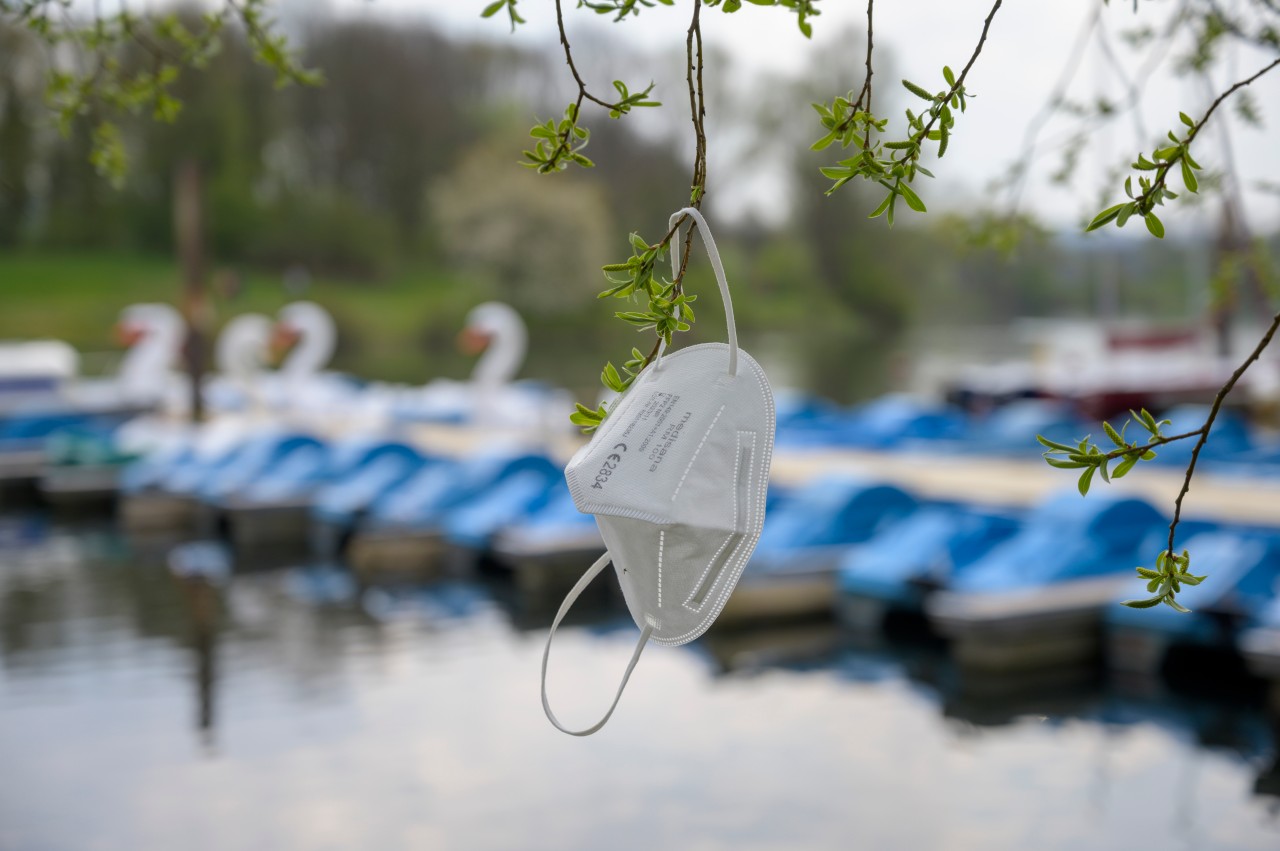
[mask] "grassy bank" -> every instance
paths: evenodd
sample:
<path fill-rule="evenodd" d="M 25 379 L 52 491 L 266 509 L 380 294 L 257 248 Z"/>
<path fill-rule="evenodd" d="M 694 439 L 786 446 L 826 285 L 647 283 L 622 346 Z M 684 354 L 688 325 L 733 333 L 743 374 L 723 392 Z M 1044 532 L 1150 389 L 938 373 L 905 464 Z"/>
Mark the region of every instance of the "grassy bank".
<path fill-rule="evenodd" d="M 319 277 L 301 295 L 288 292 L 279 273 L 247 271 L 231 293 L 222 283 L 224 273 L 215 273 L 211 293 L 217 327 L 244 311 L 274 315 L 282 305 L 299 298 L 314 299 L 332 312 L 339 328 L 339 348 L 332 367 L 369 379 L 422 383 L 435 377 L 464 378 L 475 360 L 459 353 L 453 342 L 472 306 L 496 297 L 521 307 L 527 292 L 498 292 L 501 282 L 487 282 L 422 262 L 375 282 Z M 112 331 L 122 307 L 138 302 L 179 303 L 181 293 L 180 272 L 172 258 L 136 254 L 43 251 L 0 254 L 0 339 L 62 338 L 85 354 L 86 372 L 109 370 L 120 352 Z M 742 272 L 733 283 L 739 326 L 754 353 L 766 359 L 791 384 L 813 388 L 844 402 L 883 390 L 890 350 L 850 333 L 857 324 L 813 286 L 802 257 L 746 260 L 728 248 L 725 254 Z M 619 363 L 633 344 L 649 348 L 650 334 L 636 334 L 610 316 L 620 305 L 596 300 L 598 281 L 547 281 L 562 294 L 548 311 L 546 295 L 524 310 L 530 331 L 529 357 L 520 375 L 564 386 L 587 400 L 597 396 L 599 371 L 606 358 Z M 701 294 L 696 330 L 682 344 L 725 339 L 723 317 L 708 270 L 703 265 L 690 271 L 691 290 Z"/>
<path fill-rule="evenodd" d="M 288 293 L 278 275 L 261 272 L 245 273 L 232 294 L 219 284 L 212 288 L 217 326 L 238 313 L 257 312 L 273 315 L 283 304 L 301 297 L 319 301 L 333 313 L 339 325 L 341 343 L 335 366 L 369 377 L 420 381 L 433 374 L 465 373 L 466 361 L 454 352 L 451 342 L 470 307 L 488 295 L 479 286 L 437 269 L 424 267 L 405 270 L 386 280 L 371 283 L 317 278 L 301 296 Z M 175 263 L 168 258 L 140 255 L 62 252 L 0 254 L 0 339 L 60 338 L 84 352 L 110 352 L 117 347 L 111 330 L 121 309 L 132 303 L 154 301 L 177 304 L 181 292 L 180 275 Z M 423 360 L 433 356 L 438 362 L 429 370 Z"/>

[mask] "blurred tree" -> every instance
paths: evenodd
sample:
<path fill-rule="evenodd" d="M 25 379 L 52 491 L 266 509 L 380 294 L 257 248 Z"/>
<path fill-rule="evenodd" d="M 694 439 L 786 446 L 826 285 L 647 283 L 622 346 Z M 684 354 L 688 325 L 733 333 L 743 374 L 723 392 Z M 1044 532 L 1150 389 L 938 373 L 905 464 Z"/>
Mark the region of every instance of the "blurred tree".
<path fill-rule="evenodd" d="M 385 212 L 397 226 L 402 246 L 412 245 L 426 232 L 423 200 L 430 181 L 451 169 L 462 151 L 478 136 L 483 116 L 479 108 L 488 78 L 487 57 L 465 44 L 453 41 L 424 27 L 358 22 L 331 22 L 309 38 L 303 55 L 307 63 L 326 70 L 326 86 L 299 90 L 292 97 L 296 120 L 288 141 L 290 156 L 296 157 L 296 177 L 308 185 L 328 186 L 357 200 L 369 209 Z"/>
<path fill-rule="evenodd" d="M 35 143 L 35 131 L 30 113 L 33 89 L 39 76 L 38 65 L 32 58 L 32 41 L 24 32 L 0 25 L 0 246 L 11 246 L 18 241 L 28 216 L 31 197 L 30 185 Z"/>
<path fill-rule="evenodd" d="M 582 287 L 594 279 L 608 255 L 608 240 L 614 225 L 606 196 L 599 185 L 582 181 L 543 183 L 533 174 L 516 172 L 499 181 L 493 178 L 511 165 L 507 136 L 473 147 L 454 172 L 436 182 L 430 192 L 432 222 L 454 261 L 489 278 L 497 295 L 519 307 L 543 314 L 578 309 L 583 298 L 595 292 Z"/>

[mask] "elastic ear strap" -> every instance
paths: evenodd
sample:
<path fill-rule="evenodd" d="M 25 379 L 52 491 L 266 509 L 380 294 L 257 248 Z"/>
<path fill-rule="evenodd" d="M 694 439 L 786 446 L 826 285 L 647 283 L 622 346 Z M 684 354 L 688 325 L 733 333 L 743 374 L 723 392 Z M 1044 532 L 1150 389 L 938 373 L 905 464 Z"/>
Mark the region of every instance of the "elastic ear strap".
<path fill-rule="evenodd" d="M 652 632 L 652 626 L 647 624 L 642 631 L 632 656 L 622 678 L 612 703 L 602 719 L 590 727 L 577 731 L 568 729 L 559 722 L 549 705 L 546 684 L 548 662 L 551 643 L 557 629 L 564 617 L 585 588 L 611 561 L 611 555 L 606 551 L 586 572 L 568 593 L 552 623 L 543 655 L 541 677 L 541 694 L 544 711 L 550 722 L 559 730 L 572 736 L 586 736 L 595 733 L 605 725 L 615 710 L 630 677 Z"/>
<path fill-rule="evenodd" d="M 737 375 L 738 343 L 733 308 L 726 277 L 721 259 L 714 241 L 706 222 L 701 213 L 696 208 L 686 207 L 675 213 L 669 218 L 669 228 L 674 227 L 681 216 L 688 215 L 693 219 L 700 234 L 714 271 L 722 298 L 725 313 L 730 353 L 728 371 L 730 375 Z M 669 251 L 671 258 L 673 280 L 679 273 L 679 262 L 675 245 L 680 240 L 678 231 L 673 237 L 672 245 Z"/>

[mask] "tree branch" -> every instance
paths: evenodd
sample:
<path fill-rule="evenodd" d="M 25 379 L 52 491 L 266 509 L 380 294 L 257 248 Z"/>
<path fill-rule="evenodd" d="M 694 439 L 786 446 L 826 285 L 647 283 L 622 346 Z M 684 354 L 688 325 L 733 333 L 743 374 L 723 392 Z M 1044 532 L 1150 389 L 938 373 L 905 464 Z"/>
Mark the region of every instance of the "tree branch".
<path fill-rule="evenodd" d="M 590 93 L 584 80 L 580 74 L 575 64 L 565 26 L 561 0 L 556 0 L 556 17 L 560 43 L 562 44 L 567 64 L 579 89 L 577 100 L 579 109 L 584 99 L 588 100 L 606 109 L 613 110 L 619 109 L 619 104 L 607 102 Z"/>
<path fill-rule="evenodd" d="M 1003 0 L 996 0 L 984 22 L 979 40 L 972 54 L 953 84 L 941 102 L 945 104 L 958 92 L 962 89 L 967 76 L 983 49 L 992 22 L 997 12 L 1002 5 Z M 933 114 L 918 135 L 922 139 L 928 138 L 928 134 L 939 119 L 942 112 L 938 111 Z M 908 157 L 904 151 L 903 159 Z"/>
<path fill-rule="evenodd" d="M 1140 211 L 1148 212 L 1148 202 L 1153 196 L 1158 198 L 1160 190 L 1164 189 L 1169 172 L 1174 165 L 1182 160 L 1184 152 L 1220 105 L 1231 95 L 1240 89 L 1246 87 L 1280 65 L 1280 56 L 1249 77 L 1234 84 L 1216 98 L 1202 117 L 1189 130 L 1185 141 L 1175 154 L 1160 162 L 1156 169 L 1156 173 L 1149 189 L 1134 198 Z"/>
<path fill-rule="evenodd" d="M 866 76 L 862 90 L 856 103 L 861 104 L 864 93 L 866 98 L 865 109 L 868 113 L 872 111 L 872 83 L 873 71 L 872 58 L 874 46 L 873 35 L 873 10 L 874 0 L 868 0 L 867 7 L 867 29 L 865 65 L 866 69 Z"/>
<path fill-rule="evenodd" d="M 1280 311 L 1273 318 L 1269 327 L 1255 348 L 1246 359 L 1234 372 L 1216 395 L 1205 423 L 1199 431 L 1200 437 L 1193 449 L 1182 486 L 1175 502 L 1174 514 L 1169 528 L 1168 553 L 1173 556 L 1176 529 L 1179 523 L 1183 500 L 1189 491 L 1200 452 L 1206 442 L 1215 419 L 1225 399 L 1232 391 L 1239 379 L 1253 363 L 1257 361 L 1264 350 L 1268 347 L 1280 326 Z M 1247 83 L 1235 85 L 1234 89 Z"/>
<path fill-rule="evenodd" d="M 694 0 L 693 14 L 686 38 L 686 74 L 690 106 L 690 115 L 695 137 L 695 158 L 692 177 L 690 206 L 700 210 L 705 195 L 707 175 L 705 121 L 705 101 L 703 79 L 703 49 L 700 22 L 701 0 Z M 696 224 L 692 222 L 685 236 L 682 258 L 674 282 L 674 297 L 683 294 L 683 281 L 690 258 Z M 681 226 L 690 218 L 683 214 L 656 245 L 669 245 Z M 656 358 L 663 342 L 660 333 L 652 349 L 643 362 L 643 366 L 647 366 Z"/>

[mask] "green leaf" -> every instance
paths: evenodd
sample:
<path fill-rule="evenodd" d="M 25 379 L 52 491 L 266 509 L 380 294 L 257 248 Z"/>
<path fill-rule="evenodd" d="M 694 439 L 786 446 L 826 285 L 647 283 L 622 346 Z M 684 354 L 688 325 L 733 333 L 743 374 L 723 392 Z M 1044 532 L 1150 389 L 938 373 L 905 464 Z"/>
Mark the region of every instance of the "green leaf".
<path fill-rule="evenodd" d="M 1111 474 L 1112 479 L 1116 479 L 1123 478 L 1133 467 L 1138 462 L 1138 455 L 1129 455 L 1122 460 Z"/>
<path fill-rule="evenodd" d="M 906 182 L 899 182 L 896 186 L 897 191 L 902 195 L 909 207 L 917 212 L 923 213 L 927 212 L 924 202 L 919 197 Z"/>
<path fill-rule="evenodd" d="M 619 374 L 614 366 L 611 362 L 607 362 L 601 374 L 601 381 L 603 385 L 609 389 L 620 392 L 624 389 L 624 384 Z"/>
<path fill-rule="evenodd" d="M 1041 435 L 1037 435 L 1036 438 L 1039 443 L 1048 448 L 1068 452 L 1074 452 L 1075 448 L 1068 445 L 1055 442 L 1048 439 Z"/>
<path fill-rule="evenodd" d="M 1133 608 L 1142 609 L 1151 608 L 1159 604 L 1166 598 L 1163 594 L 1162 595 L 1142 600 L 1128 600 L 1121 602 L 1122 605 Z"/>
<path fill-rule="evenodd" d="M 1154 212 L 1149 212 L 1144 218 L 1147 227 L 1151 234 L 1158 238 L 1163 238 L 1165 234 L 1164 226 Z"/>
<path fill-rule="evenodd" d="M 815 142 L 810 146 L 810 150 L 819 151 L 828 147 L 837 139 L 839 134 L 833 130 L 832 132 Z"/>
<path fill-rule="evenodd" d="M 482 12 L 482 18 L 490 18 L 507 5 L 508 0 L 495 0 L 495 2 L 490 3 Z"/>
<path fill-rule="evenodd" d="M 1121 203 L 1108 208 L 1098 213 L 1086 229 L 1086 233 L 1095 230 L 1107 224 L 1118 216 L 1122 208 L 1127 205 Z"/>
<path fill-rule="evenodd" d="M 888 210 L 890 203 L 896 195 L 890 192 L 881 203 L 867 218 L 876 218 L 883 214 Z"/>
<path fill-rule="evenodd" d="M 1170 595 L 1161 598 L 1161 602 L 1162 602 L 1180 613 L 1191 613 L 1191 610 L 1181 605 Z"/>
<path fill-rule="evenodd" d="M 1060 469 L 1077 469 L 1087 467 L 1092 465 L 1074 461 L 1068 461 L 1054 458 L 1047 455 L 1043 456 L 1046 463 L 1055 468 Z"/>
<path fill-rule="evenodd" d="M 1183 180 L 1186 187 L 1189 191 L 1194 193 L 1198 191 L 1198 181 L 1195 176 L 1194 172 L 1186 158 L 1183 158 L 1181 162 L 1181 168 Z"/>
<path fill-rule="evenodd" d="M 1195 127 L 1195 122 L 1184 112 L 1180 112 L 1179 117 L 1183 124 L 1184 124 L 1188 127 Z"/>
<path fill-rule="evenodd" d="M 1095 469 L 1091 467 L 1081 474 L 1078 483 L 1078 491 L 1083 496 L 1087 495 Z"/>
<path fill-rule="evenodd" d="M 953 87 L 955 86 L 956 80 L 952 69 L 948 66 L 944 66 L 943 72 L 944 77 L 949 85 Z"/>

